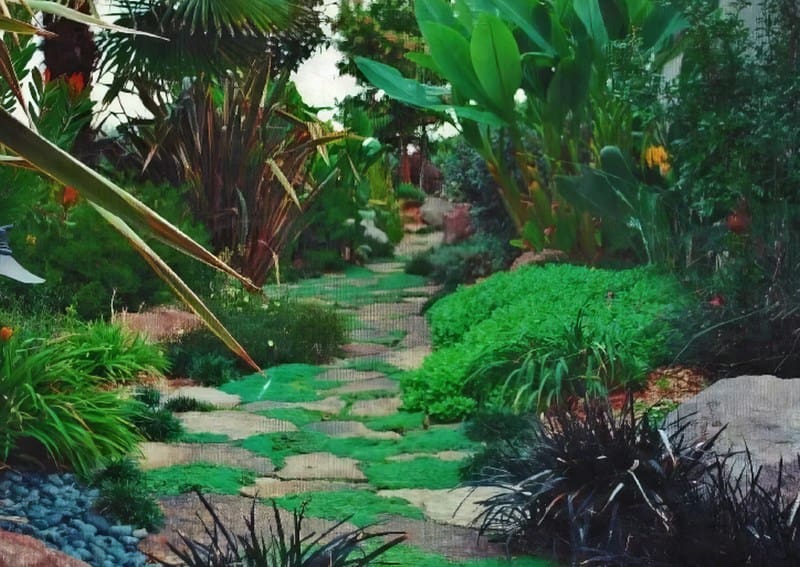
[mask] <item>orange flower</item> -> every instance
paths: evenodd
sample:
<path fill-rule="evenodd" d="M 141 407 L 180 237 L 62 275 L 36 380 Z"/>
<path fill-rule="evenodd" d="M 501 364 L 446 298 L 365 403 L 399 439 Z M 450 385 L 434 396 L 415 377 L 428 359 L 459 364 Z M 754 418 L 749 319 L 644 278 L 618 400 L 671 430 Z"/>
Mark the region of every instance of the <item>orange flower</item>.
<path fill-rule="evenodd" d="M 0 341 L 5 342 L 7 342 L 11 338 L 13 334 L 13 330 L 11 327 L 3 326 L 4 327 L 0 327 Z"/>
<path fill-rule="evenodd" d="M 649 146 L 645 151 L 644 159 L 649 168 L 658 168 L 662 176 L 666 176 L 671 169 L 669 162 L 669 158 L 668 154 L 663 146 Z"/>
<path fill-rule="evenodd" d="M 85 87 L 85 83 L 84 78 L 82 73 L 77 72 L 70 75 L 67 79 L 67 83 L 69 87 L 70 92 L 73 96 L 79 94 L 83 91 Z"/>
<path fill-rule="evenodd" d="M 76 204 L 79 198 L 79 194 L 77 190 L 70 186 L 65 186 L 62 191 L 61 198 L 61 203 L 64 208 L 68 208 Z"/>

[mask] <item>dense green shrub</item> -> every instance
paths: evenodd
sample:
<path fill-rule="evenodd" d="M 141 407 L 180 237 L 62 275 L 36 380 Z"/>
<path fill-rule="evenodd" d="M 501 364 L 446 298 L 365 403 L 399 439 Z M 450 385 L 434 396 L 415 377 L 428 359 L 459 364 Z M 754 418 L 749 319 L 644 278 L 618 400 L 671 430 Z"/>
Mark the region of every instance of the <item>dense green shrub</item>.
<path fill-rule="evenodd" d="M 283 298 L 270 301 L 234 294 L 235 296 L 215 297 L 208 302 L 221 321 L 232 333 L 258 364 L 265 367 L 290 362 L 305 362 L 315 364 L 325 362 L 336 356 L 347 335 L 344 317 L 332 308 L 318 302 Z M 194 378 L 191 373 L 198 370 L 201 379 L 216 385 L 230 378 L 227 367 L 217 357 L 232 359 L 232 355 L 211 332 L 205 329 L 198 329 L 184 335 L 179 342 L 170 347 L 175 366 L 174 371 Z"/>
<path fill-rule="evenodd" d="M 162 442 L 175 441 L 183 434 L 183 428 L 181 422 L 175 417 L 170 409 L 160 406 L 160 392 L 153 387 L 138 388 L 135 394 L 136 403 L 134 405 L 135 410 L 131 420 L 132 425 L 149 441 Z"/>
<path fill-rule="evenodd" d="M 442 245 L 412 257 L 405 269 L 406 273 L 425 276 L 451 290 L 461 283 L 472 283 L 480 278 L 486 277 L 509 266 L 518 251 L 505 241 L 485 233 L 478 233 L 459 243 Z"/>
<path fill-rule="evenodd" d="M 657 366 L 669 359 L 672 344 L 682 344 L 673 320 L 689 302 L 676 279 L 645 268 L 620 271 L 603 270 L 570 265 L 549 265 L 496 274 L 477 285 L 462 288 L 439 301 L 428 312 L 435 352 L 425 360 L 421 369 L 406 374 L 401 382 L 406 409 L 424 411 L 439 420 L 458 419 L 470 414 L 478 405 L 489 401 L 511 405 L 522 384 L 504 393 L 501 387 L 515 371 L 517 379 L 525 376 L 525 365 L 529 364 L 531 380 L 539 381 L 541 364 L 553 361 L 545 370 L 555 371 L 561 362 L 571 366 L 565 380 L 579 377 L 603 364 L 609 365 L 604 370 L 627 381 L 636 379 L 643 370 Z M 540 383 L 534 382 L 527 389 L 538 390 Z"/>
<path fill-rule="evenodd" d="M 5 460 L 23 444 L 27 447 L 33 445 L 44 450 L 55 463 L 72 467 L 79 474 L 86 475 L 95 468 L 134 452 L 140 437 L 131 424 L 136 412 L 135 405 L 124 399 L 119 392 L 106 387 L 98 388 L 101 378 L 87 374 L 79 361 L 81 350 L 64 339 L 21 339 L 13 336 L 0 341 L 0 418 L 0 460 Z"/>
<path fill-rule="evenodd" d="M 684 359 L 707 366 L 721 373 L 776 373 L 783 376 L 796 376 L 800 370 L 800 347 L 793 332 L 800 323 L 797 312 L 800 301 L 796 283 L 800 274 L 800 200 L 797 188 L 800 181 L 800 117 L 796 107 L 800 88 L 800 66 L 795 47 L 800 36 L 800 14 L 794 0 L 758 0 L 746 3 L 732 2 L 729 10 L 720 10 L 717 1 L 681 1 L 690 24 L 681 40 L 685 46 L 680 73 L 667 94 L 669 127 L 668 148 L 674 176 L 672 191 L 678 204 L 672 217 L 682 246 L 674 254 L 683 261 L 676 267 L 710 305 L 685 319 L 692 333 L 700 333 Z M 738 16 L 737 10 L 751 4 L 755 29 L 749 29 Z"/>
<path fill-rule="evenodd" d="M 95 474 L 92 483 L 98 488 L 100 493 L 94 505 L 97 510 L 104 515 L 108 515 L 119 522 L 154 532 L 161 528 L 164 522 L 164 515 L 155 497 L 148 487 L 146 481 L 145 476 L 134 461 L 128 458 L 123 458 L 110 463 L 102 470 Z"/>

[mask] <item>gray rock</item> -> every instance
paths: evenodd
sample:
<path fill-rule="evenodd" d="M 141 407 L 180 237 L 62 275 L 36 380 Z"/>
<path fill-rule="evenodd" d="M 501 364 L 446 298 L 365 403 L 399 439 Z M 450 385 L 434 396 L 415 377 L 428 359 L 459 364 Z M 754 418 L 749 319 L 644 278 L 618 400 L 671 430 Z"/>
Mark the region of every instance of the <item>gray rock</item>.
<path fill-rule="evenodd" d="M 725 427 L 715 445 L 718 452 L 732 451 L 741 452 L 730 459 L 731 468 L 737 471 L 748 464 L 745 449 L 749 450 L 754 466 L 765 466 L 764 483 L 768 486 L 776 477 L 777 466 L 781 459 L 786 463 L 785 478 L 791 486 L 797 486 L 797 456 L 800 452 L 800 379 L 782 379 L 768 375 L 756 376 L 743 376 L 720 380 L 682 404 L 667 417 L 668 425 L 677 418 L 683 418 L 689 425 L 685 431 L 685 437 L 687 441 L 708 439 Z"/>
<path fill-rule="evenodd" d="M 143 528 L 140 528 L 133 531 L 132 536 L 141 539 L 145 538 L 148 534 L 147 530 Z"/>
<path fill-rule="evenodd" d="M 120 537 L 125 536 L 132 536 L 133 528 L 129 525 L 114 525 L 109 529 L 109 533 L 114 536 Z"/>
<path fill-rule="evenodd" d="M 453 210 L 454 206 L 451 202 L 440 198 L 429 196 L 421 207 L 420 212 L 423 220 L 426 224 L 435 228 L 441 228 L 444 223 L 444 216 L 448 213 Z"/>

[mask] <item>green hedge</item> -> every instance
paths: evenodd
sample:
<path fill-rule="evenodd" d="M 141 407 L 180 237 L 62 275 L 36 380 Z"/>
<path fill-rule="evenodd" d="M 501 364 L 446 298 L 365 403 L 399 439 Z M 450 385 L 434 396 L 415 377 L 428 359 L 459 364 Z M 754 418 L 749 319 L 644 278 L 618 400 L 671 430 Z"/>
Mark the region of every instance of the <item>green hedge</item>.
<path fill-rule="evenodd" d="M 435 352 L 426 359 L 421 369 L 405 374 L 402 384 L 405 408 L 412 411 L 424 411 L 436 419 L 446 421 L 464 418 L 486 401 L 508 406 L 518 401 L 523 381 L 535 382 L 545 375 L 554 380 L 553 389 L 564 388 L 554 379 L 562 360 L 565 371 L 564 380 L 595 374 L 615 380 L 628 381 L 641 378 L 646 370 L 668 361 L 672 345 L 679 344 L 682 338 L 673 323 L 688 304 L 689 299 L 676 279 L 647 268 L 615 271 L 568 265 L 550 265 L 541 267 L 529 266 L 514 272 L 498 273 L 477 285 L 463 288 L 436 303 L 428 313 Z M 511 377 L 515 388 L 501 388 Z M 536 390 L 538 384 L 529 384 L 522 391 Z"/>

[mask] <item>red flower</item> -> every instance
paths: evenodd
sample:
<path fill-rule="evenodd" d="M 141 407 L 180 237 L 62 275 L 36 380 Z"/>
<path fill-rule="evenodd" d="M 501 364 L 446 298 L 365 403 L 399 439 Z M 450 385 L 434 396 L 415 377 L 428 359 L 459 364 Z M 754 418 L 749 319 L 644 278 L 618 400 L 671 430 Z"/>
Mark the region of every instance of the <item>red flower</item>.
<path fill-rule="evenodd" d="M 708 302 L 710 306 L 717 308 L 723 307 L 725 304 L 725 300 L 723 296 L 719 294 L 715 294 Z"/>
<path fill-rule="evenodd" d="M 13 330 L 11 327 L 3 326 L 4 327 L 0 327 L 0 341 L 5 342 L 7 342 L 11 338 L 13 334 Z"/>
<path fill-rule="evenodd" d="M 79 198 L 79 194 L 77 190 L 70 186 L 65 186 L 62 191 L 61 198 L 61 203 L 64 208 L 69 208 L 77 203 Z"/>

